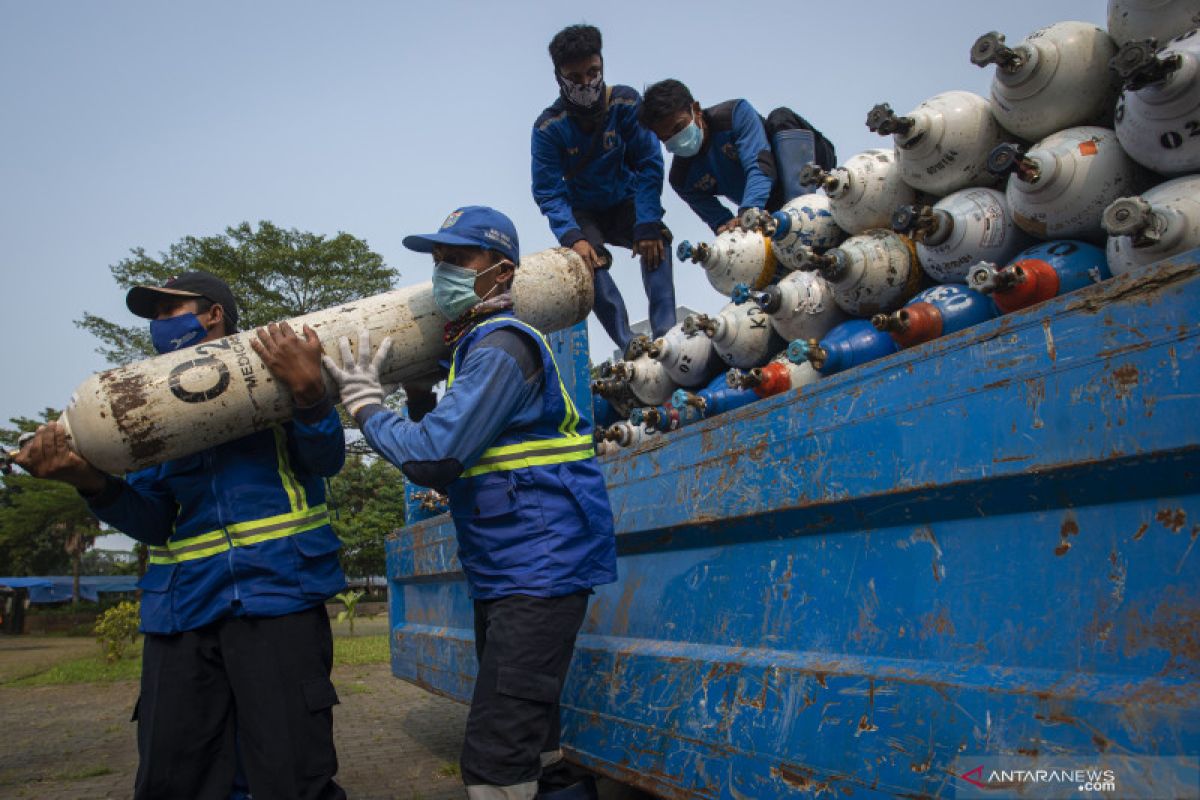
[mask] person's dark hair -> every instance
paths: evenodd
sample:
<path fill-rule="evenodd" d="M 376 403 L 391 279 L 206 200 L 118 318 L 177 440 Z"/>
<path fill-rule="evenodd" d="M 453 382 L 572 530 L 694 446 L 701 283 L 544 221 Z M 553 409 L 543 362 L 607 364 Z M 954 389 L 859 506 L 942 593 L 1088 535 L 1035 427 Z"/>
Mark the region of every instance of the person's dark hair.
<path fill-rule="evenodd" d="M 600 31 L 594 26 L 583 24 L 567 26 L 556 34 L 551 41 L 548 48 L 553 65 L 557 70 L 564 64 L 594 55 L 600 55 L 602 48 L 602 37 Z"/>
<path fill-rule="evenodd" d="M 676 79 L 665 79 L 645 89 L 638 117 L 642 125 L 649 128 L 653 127 L 663 120 L 681 111 L 688 110 L 695 100 L 686 85 Z"/>

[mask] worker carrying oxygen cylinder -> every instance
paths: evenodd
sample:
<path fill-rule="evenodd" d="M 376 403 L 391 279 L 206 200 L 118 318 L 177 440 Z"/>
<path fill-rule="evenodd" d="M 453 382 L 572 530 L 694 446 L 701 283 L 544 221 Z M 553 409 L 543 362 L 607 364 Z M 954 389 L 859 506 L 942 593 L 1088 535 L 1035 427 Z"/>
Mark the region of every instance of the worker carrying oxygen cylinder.
<path fill-rule="evenodd" d="M 300 337 L 286 323 L 259 329 L 251 344 L 275 377 L 290 389 L 296 406 L 292 421 L 120 478 L 101 472 L 69 448 L 63 428 L 56 423 L 42 426 L 14 459 L 29 474 L 73 484 L 99 519 L 148 546 L 150 563 L 139 585 L 144 646 L 140 693 L 136 708 L 139 760 L 133 797 L 137 800 L 180 797 L 227 798 L 233 788 L 239 753 L 254 798 L 346 798 L 333 778 L 337 768 L 332 729 L 332 706 L 339 701 L 331 681 L 332 641 L 325 601 L 347 585 L 338 559 L 339 541 L 330 524 L 323 480 L 339 472 L 346 456 L 343 428 L 322 380 L 320 342 L 307 325 Z M 193 347 L 237 332 L 237 305 L 227 284 L 207 272 L 187 272 L 158 287 L 136 286 L 125 299 L 132 313 L 149 319 L 153 345 L 160 354 Z"/>
<path fill-rule="evenodd" d="M 662 337 L 676 322 L 670 232 L 663 223 L 661 198 L 664 169 L 660 150 L 652 134 L 638 124 L 637 113 L 642 98 L 631 86 L 605 84 L 601 31 L 590 25 L 572 25 L 559 32 L 550 42 L 549 50 L 560 95 L 535 121 L 532 133 L 532 195 L 561 245 L 575 250 L 594 273 L 594 311 L 603 328 L 623 352 L 634 337 L 623 298 L 610 272 L 614 262 L 605 244 L 629 248 L 641 261 L 642 281 L 648 294 L 651 331 L 654 338 Z"/>
<path fill-rule="evenodd" d="M 718 234 L 736 227 L 742 213 L 752 207 L 776 212 L 789 200 L 805 192 L 798 175 L 807 163 L 815 162 L 828 171 L 837 165 L 834 145 L 802 117 L 786 107 L 777 108 L 764 120 L 745 99 L 730 100 L 703 110 L 684 83 L 669 78 L 647 88 L 639 114 L 640 122 L 652 131 L 674 156 L 668 179 L 679 196 Z M 737 205 L 736 213 L 731 212 L 718 199 L 721 195 Z"/>
<path fill-rule="evenodd" d="M 325 365 L 339 387 L 342 403 L 359 425 L 368 444 L 415 483 L 446 492 L 457 533 L 458 554 L 474 606 L 478 673 L 461 758 L 461 771 L 469 798 L 554 798 L 560 800 L 595 797 L 595 786 L 563 761 L 559 743 L 559 699 L 592 588 L 617 580 L 613 517 L 602 472 L 594 458 L 592 425 L 581 415 L 563 385 L 549 345 L 539 331 L 513 317 L 509 289 L 520 259 L 517 232 L 505 214 L 477 205 L 452 212 L 437 233 L 405 237 L 405 247 L 434 255 L 433 298 L 447 320 L 445 339 L 453 349 L 444 396 L 438 404 L 425 392 L 420 409 L 410 401 L 410 421 L 384 407 L 380 371 L 392 342 L 385 338 L 373 354 L 364 330 L 355 356 L 347 339 L 341 339 L 341 366 L 326 356 Z"/>

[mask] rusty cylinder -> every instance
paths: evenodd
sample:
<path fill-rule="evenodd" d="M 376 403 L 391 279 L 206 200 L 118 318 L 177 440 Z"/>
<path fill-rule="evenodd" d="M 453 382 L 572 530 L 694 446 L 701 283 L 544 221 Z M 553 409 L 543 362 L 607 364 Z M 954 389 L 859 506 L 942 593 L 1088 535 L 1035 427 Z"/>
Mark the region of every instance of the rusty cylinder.
<path fill-rule="evenodd" d="M 113 473 L 128 472 L 192 454 L 290 419 L 293 408 L 291 394 L 271 374 L 249 345 L 255 331 L 244 332 L 93 375 L 77 388 L 60 420 L 66 426 L 71 446 L 98 468 Z M 347 335 L 357 350 L 357 330 L 368 328 L 372 348 L 389 335 L 394 343 L 382 373 L 385 383 L 400 382 L 431 376 L 450 352 L 443 339 L 445 321 L 434 304 L 430 281 L 288 320 L 296 331 L 307 323 L 317 332 L 326 353 L 340 361 L 338 339 Z M 556 248 L 522 257 L 513 285 L 514 315 L 546 333 L 566 328 L 584 319 L 592 307 L 593 293 L 590 271 L 570 249 Z M 326 384 L 333 395 L 336 387 L 326 375 Z"/>

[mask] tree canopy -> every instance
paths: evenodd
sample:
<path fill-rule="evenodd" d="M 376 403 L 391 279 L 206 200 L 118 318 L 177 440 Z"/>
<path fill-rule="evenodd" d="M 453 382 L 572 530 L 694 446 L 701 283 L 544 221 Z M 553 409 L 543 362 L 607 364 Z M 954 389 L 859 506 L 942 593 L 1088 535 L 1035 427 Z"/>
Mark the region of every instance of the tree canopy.
<path fill-rule="evenodd" d="M 138 284 L 159 285 L 174 275 L 193 270 L 205 270 L 227 281 L 239 305 L 239 327 L 245 330 L 390 290 L 396 274 L 363 240 L 342 232 L 332 237 L 291 229 L 285 230 L 268 221 L 260 221 L 256 230 L 247 222 L 226 229 L 223 235 L 187 236 L 153 258 L 141 247 L 132 249 L 130 256 L 109 267 L 114 279 L 123 292 Z M 146 325 L 126 326 L 87 312 L 75 323 L 102 341 L 96 351 L 116 366 L 154 355 Z"/>

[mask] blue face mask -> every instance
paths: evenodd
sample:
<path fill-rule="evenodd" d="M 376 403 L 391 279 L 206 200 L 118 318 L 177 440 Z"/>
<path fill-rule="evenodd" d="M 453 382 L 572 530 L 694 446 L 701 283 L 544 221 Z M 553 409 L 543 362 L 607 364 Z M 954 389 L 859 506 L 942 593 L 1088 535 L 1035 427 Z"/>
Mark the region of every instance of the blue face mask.
<path fill-rule="evenodd" d="M 434 265 L 433 284 L 433 295 L 436 306 L 442 315 L 451 321 L 457 320 L 485 298 L 480 298 L 475 291 L 475 283 L 478 276 L 485 275 L 506 262 L 501 262 L 480 272 L 468 268 L 439 261 Z"/>
<path fill-rule="evenodd" d="M 665 142 L 666 149 L 673 154 L 685 158 L 692 157 L 698 153 L 703 143 L 703 133 L 697 124 L 694 117 L 687 127 L 677 133 Z"/>
<path fill-rule="evenodd" d="M 186 313 L 181 315 L 159 320 L 151 320 L 150 329 L 153 345 L 158 353 L 165 354 L 198 344 L 206 338 L 208 332 L 194 313 Z"/>

